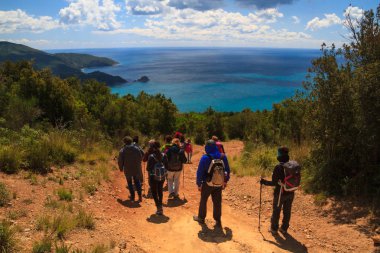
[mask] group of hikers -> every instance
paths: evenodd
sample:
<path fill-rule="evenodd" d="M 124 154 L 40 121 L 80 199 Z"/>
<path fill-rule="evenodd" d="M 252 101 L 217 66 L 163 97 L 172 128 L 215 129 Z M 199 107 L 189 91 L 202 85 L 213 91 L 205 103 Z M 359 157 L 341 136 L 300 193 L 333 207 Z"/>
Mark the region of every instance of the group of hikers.
<path fill-rule="evenodd" d="M 164 182 L 167 181 L 167 185 L 169 196 L 169 200 L 180 200 L 179 191 L 181 173 L 183 173 L 183 164 L 187 163 L 191 163 L 193 149 L 190 138 L 186 140 L 182 133 L 177 132 L 172 136 L 168 134 L 165 138 L 165 144 L 161 146 L 159 141 L 153 139 L 148 142 L 148 147 L 145 152 L 138 144 L 139 141 L 137 136 L 133 138 L 128 136 L 123 139 L 124 144 L 123 148 L 119 152 L 118 163 L 120 171 L 124 172 L 127 182 L 127 187 L 130 193 L 129 200 L 135 203 L 135 191 L 137 191 L 138 197 L 138 202 L 142 202 L 142 183 L 144 179 L 142 171 L 142 162 L 146 163 L 145 169 L 148 173 L 149 191 L 154 200 L 156 208 L 156 215 L 163 215 L 163 196 Z M 209 140 L 205 142 L 205 152 L 200 159 L 196 175 L 196 184 L 200 193 L 200 201 L 198 214 L 192 218 L 200 224 L 205 224 L 205 220 L 207 211 L 207 201 L 211 194 L 213 205 L 213 217 L 215 221 L 215 227 L 221 228 L 222 192 L 225 189 L 230 178 L 230 169 L 227 157 L 223 145 L 215 135 Z M 289 161 L 289 149 L 281 146 L 278 150 L 277 159 L 279 163 L 274 169 L 271 182 L 261 178 L 260 185 L 275 186 L 273 202 L 273 211 L 271 221 L 271 226 L 269 230 L 273 234 L 277 234 L 277 230 L 286 235 L 290 220 L 292 203 L 294 198 L 294 191 L 298 188 L 300 181 L 300 167 L 296 161 Z M 282 225 L 279 229 L 279 223 L 280 213 L 283 208 L 283 216 Z"/>

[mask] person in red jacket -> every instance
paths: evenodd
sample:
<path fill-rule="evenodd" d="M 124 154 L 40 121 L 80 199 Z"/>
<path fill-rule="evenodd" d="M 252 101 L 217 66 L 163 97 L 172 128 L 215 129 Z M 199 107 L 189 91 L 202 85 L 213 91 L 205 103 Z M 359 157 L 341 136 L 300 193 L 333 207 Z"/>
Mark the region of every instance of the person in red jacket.
<path fill-rule="evenodd" d="M 218 149 L 221 154 L 225 154 L 225 151 L 223 145 L 219 140 L 217 136 L 212 136 L 212 140 L 214 140 Z"/>
<path fill-rule="evenodd" d="M 191 141 L 192 140 L 188 139 L 187 140 L 185 143 L 185 151 L 187 155 L 187 161 L 190 165 L 191 162 L 191 159 L 193 151 L 192 144 L 191 145 Z"/>

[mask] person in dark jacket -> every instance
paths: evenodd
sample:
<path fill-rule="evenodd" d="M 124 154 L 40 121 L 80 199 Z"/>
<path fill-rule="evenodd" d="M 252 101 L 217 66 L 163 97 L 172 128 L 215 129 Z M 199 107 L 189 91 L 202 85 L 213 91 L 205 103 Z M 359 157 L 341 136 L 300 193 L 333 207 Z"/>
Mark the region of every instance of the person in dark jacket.
<path fill-rule="evenodd" d="M 178 138 L 174 138 L 172 141 L 172 146 L 168 149 L 167 153 L 168 163 L 168 175 L 167 173 L 168 184 L 169 198 L 173 198 L 178 199 L 179 197 L 178 191 L 179 193 L 180 177 L 181 173 L 183 170 L 183 163 L 186 163 L 187 161 L 186 157 L 184 153 L 184 150 L 180 148 L 180 142 Z"/>
<path fill-rule="evenodd" d="M 262 178 L 260 181 L 261 184 L 269 186 L 274 186 L 273 206 L 273 210 L 271 220 L 271 226 L 269 230 L 273 235 L 277 234 L 278 229 L 282 234 L 286 235 L 288 229 L 291 216 L 291 212 L 292 204 L 294 197 L 294 192 L 290 192 L 284 191 L 281 194 L 281 198 L 278 206 L 278 201 L 280 194 L 281 187 L 278 182 L 280 181 L 283 182 L 285 177 L 285 173 L 284 171 L 283 164 L 289 161 L 289 149 L 286 147 L 279 147 L 278 150 L 277 160 L 279 161 L 279 164 L 275 166 L 274 170 L 272 174 L 272 180 L 270 181 L 266 180 Z M 279 221 L 281 209 L 283 209 L 283 215 L 282 224 L 279 229 Z"/>
<path fill-rule="evenodd" d="M 210 140 L 206 142 L 205 151 L 207 152 L 202 156 L 198 167 L 196 179 L 196 183 L 201 194 L 198 216 L 193 216 L 194 220 L 201 224 L 204 224 L 207 212 L 207 202 L 210 195 L 211 195 L 213 203 L 213 217 L 216 223 L 215 226 L 221 228 L 221 214 L 222 194 L 222 190 L 226 187 L 230 177 L 230 169 L 227 157 L 219 152 L 218 148 L 214 140 Z M 224 162 L 225 172 L 224 183 L 222 187 L 210 186 L 208 185 L 206 179 L 208 174 L 208 170 L 211 163 L 213 159 L 220 159 Z"/>
<path fill-rule="evenodd" d="M 133 185 L 133 181 L 137 191 L 140 203 L 142 200 L 142 188 L 141 190 L 142 171 L 141 164 L 143 155 L 142 151 L 132 143 L 132 138 L 128 136 L 123 139 L 125 146 L 121 149 L 119 153 L 118 162 L 119 170 L 124 173 L 127 180 L 128 188 L 130 192 L 130 200 L 135 202 L 135 191 Z"/>
<path fill-rule="evenodd" d="M 155 180 L 154 173 L 155 164 L 159 162 L 162 163 L 167 170 L 168 166 L 168 161 L 166 155 L 160 151 L 160 143 L 156 141 L 155 141 L 153 145 L 153 149 L 151 154 L 149 155 L 147 165 L 147 170 L 149 174 L 149 183 L 153 198 L 157 209 L 156 214 L 158 215 L 162 215 L 163 213 L 163 207 L 162 203 L 163 197 L 163 185 L 165 181 L 166 180 L 160 181 Z"/>

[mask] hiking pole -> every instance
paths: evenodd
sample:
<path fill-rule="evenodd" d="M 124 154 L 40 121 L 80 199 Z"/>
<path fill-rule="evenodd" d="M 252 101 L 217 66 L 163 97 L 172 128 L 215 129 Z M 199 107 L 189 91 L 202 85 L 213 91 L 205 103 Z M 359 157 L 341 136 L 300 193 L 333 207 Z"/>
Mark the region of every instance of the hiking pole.
<path fill-rule="evenodd" d="M 260 191 L 259 206 L 259 220 L 258 229 L 260 232 L 261 226 L 260 228 L 261 222 L 261 213 L 262 197 L 262 185 L 260 181 Z"/>
<path fill-rule="evenodd" d="M 144 162 L 143 177 L 143 196 L 145 196 L 146 198 L 145 191 L 145 174 L 146 166 L 146 162 Z"/>

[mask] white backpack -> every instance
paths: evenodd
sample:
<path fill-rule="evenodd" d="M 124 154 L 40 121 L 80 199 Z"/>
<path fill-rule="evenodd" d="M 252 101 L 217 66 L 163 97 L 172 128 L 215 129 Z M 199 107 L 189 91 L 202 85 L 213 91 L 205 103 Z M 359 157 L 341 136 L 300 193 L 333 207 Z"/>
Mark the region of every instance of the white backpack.
<path fill-rule="evenodd" d="M 206 181 L 209 186 L 216 187 L 222 187 L 224 183 L 225 177 L 225 166 L 223 160 L 219 159 L 213 159 L 209 154 L 208 156 L 211 160 L 207 173 Z"/>

